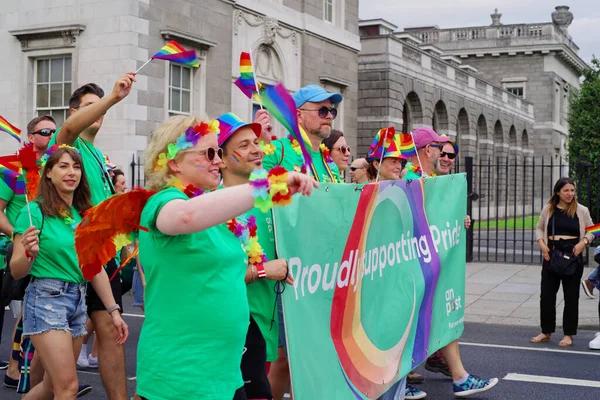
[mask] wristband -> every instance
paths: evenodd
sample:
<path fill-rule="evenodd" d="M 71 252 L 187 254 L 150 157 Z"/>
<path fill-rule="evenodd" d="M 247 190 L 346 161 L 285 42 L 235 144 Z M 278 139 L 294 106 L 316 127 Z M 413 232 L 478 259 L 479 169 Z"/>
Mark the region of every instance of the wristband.
<path fill-rule="evenodd" d="M 117 304 L 116 304 L 112 306 L 107 309 L 107 311 L 109 314 L 109 315 L 116 310 L 121 310 L 121 307 Z"/>

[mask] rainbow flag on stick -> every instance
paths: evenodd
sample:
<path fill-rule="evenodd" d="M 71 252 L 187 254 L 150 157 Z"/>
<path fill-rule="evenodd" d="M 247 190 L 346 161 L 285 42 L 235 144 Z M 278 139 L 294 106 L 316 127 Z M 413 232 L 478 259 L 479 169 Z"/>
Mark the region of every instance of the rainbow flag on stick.
<path fill-rule="evenodd" d="M 154 59 L 161 59 L 184 65 L 191 67 L 199 67 L 200 64 L 197 58 L 196 50 L 186 50 L 179 44 L 175 41 L 171 40 L 146 62 L 135 71 L 136 74 L 145 66 Z"/>
<path fill-rule="evenodd" d="M 378 150 L 381 148 L 385 154 L 385 149 L 389 148 L 392 143 L 394 139 L 395 133 L 395 127 L 389 127 L 387 128 L 383 128 L 379 130 L 375 137 L 374 141 L 376 143 L 372 150 L 370 148 L 369 152 L 373 154 L 377 154 Z"/>
<path fill-rule="evenodd" d="M 234 83 L 250 100 L 254 92 L 256 92 L 261 89 L 262 85 L 256 80 L 253 70 L 251 54 L 246 52 L 242 52 L 240 56 L 240 77 L 236 79 Z"/>
<path fill-rule="evenodd" d="M 399 135 L 400 137 L 400 145 L 399 149 L 402 154 L 402 156 L 407 158 L 418 155 L 417 154 L 416 148 L 413 141 L 412 135 L 404 133 Z"/>
<path fill-rule="evenodd" d="M 282 83 L 278 83 L 274 86 L 269 86 L 264 89 L 260 90 L 260 94 L 255 96 L 262 104 L 267 111 L 274 117 L 295 137 L 299 144 L 305 161 L 305 166 L 307 171 L 312 165 L 312 158 L 306 147 L 305 141 L 301 133 L 298 125 L 296 105 L 292 97 Z"/>
<path fill-rule="evenodd" d="M 600 235 L 600 223 L 593 225 L 585 228 L 586 232 L 588 233 L 592 233 L 595 237 L 599 237 Z"/>
<path fill-rule="evenodd" d="M 7 133 L 14 138 L 20 143 L 21 143 L 21 138 L 20 136 L 21 130 L 15 127 L 11 124 L 4 118 L 0 115 L 0 131 L 3 131 Z"/>
<path fill-rule="evenodd" d="M 11 188 L 16 195 L 22 195 L 26 194 L 26 186 L 22 175 L 4 166 L 0 166 L 0 175 L 7 186 Z"/>

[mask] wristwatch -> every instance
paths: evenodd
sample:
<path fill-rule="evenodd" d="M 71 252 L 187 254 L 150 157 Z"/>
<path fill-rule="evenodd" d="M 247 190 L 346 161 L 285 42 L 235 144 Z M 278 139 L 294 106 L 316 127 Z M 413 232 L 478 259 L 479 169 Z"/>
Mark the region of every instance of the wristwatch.
<path fill-rule="evenodd" d="M 116 310 L 121 310 L 121 307 L 117 304 L 116 304 L 112 306 L 107 309 L 107 311 L 109 314 L 109 315 Z"/>

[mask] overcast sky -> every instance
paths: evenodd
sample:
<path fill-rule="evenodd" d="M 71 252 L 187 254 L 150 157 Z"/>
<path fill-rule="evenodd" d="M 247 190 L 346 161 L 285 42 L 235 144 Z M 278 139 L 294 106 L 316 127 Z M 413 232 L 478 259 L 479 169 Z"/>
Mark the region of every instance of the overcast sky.
<path fill-rule="evenodd" d="M 457 1 L 445 0 L 426 0 L 410 1 L 388 0 L 359 0 L 359 14 L 361 19 L 382 18 L 398 26 L 398 30 L 402 30 L 407 27 L 436 25 L 440 28 L 452 28 L 470 26 L 479 26 L 491 24 L 491 15 L 496 7 L 502 15 L 501 23 L 506 24 L 551 22 L 551 15 L 556 5 L 568 5 L 574 16 L 573 22 L 569 28 L 569 32 L 575 42 L 580 48 L 579 54 L 588 64 L 593 54 L 600 59 L 600 0 L 568 0 L 555 2 L 547 0 L 461 0 Z"/>

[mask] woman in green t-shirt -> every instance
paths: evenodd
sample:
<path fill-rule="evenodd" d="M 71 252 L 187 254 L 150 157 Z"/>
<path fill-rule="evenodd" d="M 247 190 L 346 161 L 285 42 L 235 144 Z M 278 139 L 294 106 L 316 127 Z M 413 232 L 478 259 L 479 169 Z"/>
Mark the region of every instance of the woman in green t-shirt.
<path fill-rule="evenodd" d="M 17 218 L 15 229 L 14 251 L 11 263 L 11 273 L 16 280 L 30 274 L 32 278 L 24 296 L 23 334 L 30 337 L 43 364 L 46 372 L 43 382 L 32 389 L 28 395 L 37 398 L 47 398 L 76 399 L 78 384 L 75 360 L 80 351 L 87 318 L 86 297 L 86 284 L 80 268 L 74 246 L 74 228 L 81 220 L 81 214 L 91 207 L 89 186 L 83 170 L 82 158 L 74 148 L 61 146 L 48 153 L 43 170 L 36 200 L 22 210 Z M 123 345 L 128 335 L 127 326 L 121 317 L 111 291 L 107 274 L 103 269 L 91 282 L 110 314 L 119 334 L 118 343 Z"/>
<path fill-rule="evenodd" d="M 193 117 L 175 116 L 166 121 L 153 133 L 145 155 L 145 173 L 149 189 L 157 192 L 145 203 L 139 223 L 148 231 L 141 231 L 139 237 L 140 262 L 144 267 L 146 281 L 145 294 L 145 319 L 138 344 L 137 365 L 137 395 L 151 400 L 186 399 L 245 399 L 240 366 L 249 320 L 249 312 L 244 279 L 249 261 L 238 237 L 228 230 L 226 223 L 254 207 L 263 201 L 263 194 L 275 203 L 274 190 L 287 184 L 290 195 L 299 192 L 307 196 L 317 184 L 309 177 L 294 173 L 282 175 L 277 185 L 264 170 L 255 172 L 258 178 L 249 183 L 207 193 L 219 186 L 222 150 L 218 146 L 217 135 L 219 128 L 218 121 L 202 122 Z M 252 268 L 251 273 L 256 276 L 259 272 Z"/>

